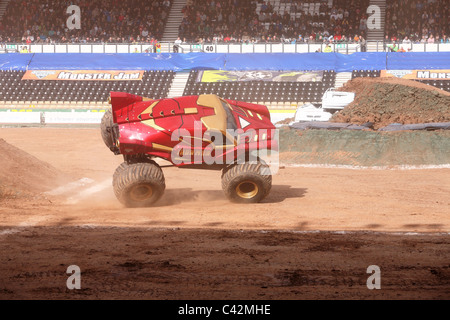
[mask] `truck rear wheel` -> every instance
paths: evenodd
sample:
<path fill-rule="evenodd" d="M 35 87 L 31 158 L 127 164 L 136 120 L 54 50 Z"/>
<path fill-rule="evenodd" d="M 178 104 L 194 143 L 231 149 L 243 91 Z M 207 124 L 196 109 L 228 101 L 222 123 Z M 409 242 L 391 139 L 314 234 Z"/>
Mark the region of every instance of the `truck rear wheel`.
<path fill-rule="evenodd" d="M 115 142 L 113 136 L 113 131 L 112 133 L 114 123 L 113 120 L 112 110 L 107 110 L 103 116 L 101 122 L 101 135 L 104 142 L 106 146 L 110 149 L 111 149 L 115 146 Z"/>
<path fill-rule="evenodd" d="M 259 202 L 265 198 L 269 194 L 272 183 L 272 177 L 268 166 L 263 163 L 259 162 L 257 163 L 252 163 L 236 164 L 224 171 L 222 178 L 222 187 L 225 194 L 231 201 L 239 203 L 254 203 Z"/>
<path fill-rule="evenodd" d="M 165 179 L 161 168 L 156 163 L 152 162 L 150 163 L 136 163 L 130 164 L 122 163 L 117 169 L 113 177 L 113 186 L 115 194 L 118 200 L 127 207 L 148 207 L 154 204 L 163 195 L 165 188 Z"/>

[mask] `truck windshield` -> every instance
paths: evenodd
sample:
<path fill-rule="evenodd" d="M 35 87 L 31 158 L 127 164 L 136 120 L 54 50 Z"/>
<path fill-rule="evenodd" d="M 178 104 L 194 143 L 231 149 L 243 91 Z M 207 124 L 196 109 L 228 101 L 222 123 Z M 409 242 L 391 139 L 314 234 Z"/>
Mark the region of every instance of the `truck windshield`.
<path fill-rule="evenodd" d="M 227 129 L 237 130 L 237 126 L 234 115 L 233 114 L 231 108 L 227 102 L 223 100 L 220 100 L 225 111 L 226 111 L 227 117 Z"/>

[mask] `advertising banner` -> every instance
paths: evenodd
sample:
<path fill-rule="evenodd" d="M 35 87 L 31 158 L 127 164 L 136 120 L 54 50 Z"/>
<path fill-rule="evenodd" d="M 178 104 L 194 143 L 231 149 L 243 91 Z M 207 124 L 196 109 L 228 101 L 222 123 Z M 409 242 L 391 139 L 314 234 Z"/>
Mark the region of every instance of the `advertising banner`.
<path fill-rule="evenodd" d="M 97 124 L 101 123 L 101 120 L 104 114 L 99 112 L 44 112 L 43 118 L 45 119 L 45 124 Z"/>
<path fill-rule="evenodd" d="M 419 80 L 450 80 L 450 70 L 382 70 L 380 76 L 383 77 L 395 77 L 404 79 Z"/>
<path fill-rule="evenodd" d="M 21 80 L 58 80 L 87 81 L 91 80 L 104 81 L 121 81 L 142 80 L 143 75 L 145 71 L 139 70 L 134 71 L 128 70 L 27 70 Z"/>
<path fill-rule="evenodd" d="M 323 71 L 264 71 L 260 70 L 248 71 L 236 71 L 214 70 L 205 70 L 198 73 L 197 82 L 217 82 L 240 81 L 260 81 L 283 82 L 301 82 L 322 81 L 323 75 Z"/>

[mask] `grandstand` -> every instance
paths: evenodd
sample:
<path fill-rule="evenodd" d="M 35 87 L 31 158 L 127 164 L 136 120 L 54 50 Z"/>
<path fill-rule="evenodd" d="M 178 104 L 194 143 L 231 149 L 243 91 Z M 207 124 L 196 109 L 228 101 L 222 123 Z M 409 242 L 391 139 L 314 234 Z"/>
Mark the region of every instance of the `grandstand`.
<path fill-rule="evenodd" d="M 449 3 L 445 0 L 416 1 L 412 0 L 361 0 L 235 0 L 150 0 L 72 1 L 83 13 L 82 28 L 70 30 L 65 22 L 69 15 L 66 11 L 66 3 L 61 1 L 41 0 L 22 1 L 18 0 L 0 0 L 0 43 L 22 45 L 72 44 L 126 44 L 137 43 L 149 46 L 159 41 L 173 44 L 179 36 L 184 43 L 197 44 L 259 44 L 275 43 L 298 44 L 321 44 L 325 43 L 340 44 L 357 43 L 364 48 L 367 42 L 379 41 L 376 50 L 386 50 L 386 43 L 401 42 L 407 49 L 420 50 L 420 46 L 413 48 L 410 44 L 449 44 Z M 373 12 L 367 8 L 375 4 L 380 10 L 380 27 L 375 29 L 367 26 Z M 172 48 L 168 44 L 167 51 Z M 430 45 L 429 50 L 435 50 Z"/>
<path fill-rule="evenodd" d="M 69 4 L 63 1 L 39 0 L 22 1 L 16 0 L 1 0 L 5 12 L 0 12 L 1 26 L 0 33 L 4 41 L 8 42 L 35 43 L 95 43 L 100 42 L 116 43 L 149 42 L 155 39 L 161 39 L 172 3 L 167 0 L 129 0 L 121 1 L 117 0 L 105 1 L 100 0 L 84 1 L 72 1 L 70 4 L 79 6 L 82 16 L 81 29 L 69 29 L 66 21 L 70 15 L 66 13 Z"/>
<path fill-rule="evenodd" d="M 383 70 L 396 69 L 388 66 L 387 59 L 395 47 L 414 52 L 450 52 L 449 29 L 449 4 L 444 0 L 427 1 L 420 6 L 413 1 L 355 0 L 309 0 L 305 1 L 287 0 L 248 1 L 208 0 L 130 0 L 105 2 L 100 0 L 74 1 L 83 11 L 83 28 L 69 31 L 65 23 L 68 16 L 64 2 L 45 0 L 20 1 L 16 0 L 0 0 L 0 47 L 5 54 L 0 56 L 0 87 L 0 108 L 9 110 L 58 109 L 106 109 L 109 91 L 123 91 L 156 99 L 184 95 L 211 93 L 227 98 L 265 104 L 273 110 L 285 109 L 292 112 L 298 106 L 308 102 L 320 105 L 322 94 L 328 89 L 341 87 L 354 77 L 379 77 Z M 105 57 L 126 55 L 140 53 L 104 66 L 103 71 L 126 69 L 141 71 L 140 78 L 110 81 L 102 79 L 60 79 L 41 77 L 28 77 L 30 72 L 42 74 L 49 70 L 79 70 L 101 72 L 100 59 L 85 65 L 81 60 L 88 55 Z M 176 63 L 161 67 L 157 58 L 133 64 L 140 57 L 155 56 L 155 52 L 162 54 L 160 60 L 170 62 L 174 51 L 187 57 L 196 54 L 211 57 L 201 63 L 189 63 L 180 68 Z M 238 71 L 242 73 L 267 72 L 272 74 L 264 78 L 248 78 L 244 80 L 238 77 L 211 81 L 201 77 L 208 70 Z M 381 30 L 367 29 L 367 6 L 375 4 L 381 8 Z M 43 57 L 49 54 L 68 54 L 63 59 L 78 61 L 54 65 L 52 57 L 42 64 L 35 64 L 41 53 Z M 414 79 L 449 92 L 449 79 Z M 292 63 L 279 69 L 271 61 L 270 54 L 285 54 L 286 59 L 292 59 Z M 355 64 L 335 61 L 339 53 L 360 55 Z M 8 63 L 12 55 L 27 57 L 16 63 Z M 416 63 L 410 69 L 435 69 Z M 228 60 L 232 54 L 238 54 L 233 67 Z M 315 55 L 313 63 L 304 63 L 303 58 Z M 259 54 L 269 60 L 258 59 L 253 65 L 250 61 Z M 379 51 L 377 55 L 366 56 L 362 51 Z M 224 59 L 224 63 L 210 64 L 210 59 Z M 329 44 L 333 54 L 322 53 Z M 373 63 L 361 62 L 365 59 L 374 59 Z M 17 52 L 31 52 L 37 55 L 23 54 Z M 419 16 L 427 19 L 423 20 L 413 19 Z M 441 62 L 441 69 L 449 69 Z M 400 15 L 404 10 L 406 19 Z M 289 78 L 289 73 L 298 74 Z M 304 53 L 304 56 L 290 56 Z"/>
<path fill-rule="evenodd" d="M 22 102 L 26 104 L 34 101 L 35 103 L 40 102 L 48 104 L 52 102 L 57 103 L 73 102 L 76 103 L 80 102 L 88 104 L 95 103 L 101 103 L 108 100 L 110 91 L 124 91 L 138 95 L 151 97 L 158 99 L 167 97 L 169 88 L 168 84 L 172 82 L 174 75 L 174 71 L 144 71 L 141 81 L 89 81 L 67 80 L 63 81 L 57 80 L 22 80 L 25 74 L 25 71 L 12 70 L 0 71 L 0 95 L 3 101 L 14 103 Z"/>
<path fill-rule="evenodd" d="M 275 104 L 277 105 L 285 103 L 289 106 L 307 102 L 320 103 L 324 92 L 329 88 L 334 86 L 336 72 L 333 70 L 324 70 L 320 81 L 264 81 L 260 80 L 240 81 L 208 82 L 200 82 L 196 80 L 200 71 L 194 70 L 190 72 L 189 79 L 183 94 L 186 95 L 192 95 L 213 93 L 228 99 L 234 99 L 264 104 Z"/>
<path fill-rule="evenodd" d="M 352 1 L 329 0 L 323 1 L 302 1 L 270 0 L 268 1 L 238 1 L 227 6 L 225 1 L 195 1 L 185 7 L 183 20 L 180 26 L 180 36 L 191 41 L 199 39 L 209 42 L 215 41 L 220 42 L 256 42 L 260 43 L 285 42 L 321 42 L 331 40 L 341 41 L 358 42 L 360 36 L 366 36 L 366 28 L 359 28 L 361 19 L 365 19 L 365 10 L 370 0 L 365 0 L 356 2 Z"/>

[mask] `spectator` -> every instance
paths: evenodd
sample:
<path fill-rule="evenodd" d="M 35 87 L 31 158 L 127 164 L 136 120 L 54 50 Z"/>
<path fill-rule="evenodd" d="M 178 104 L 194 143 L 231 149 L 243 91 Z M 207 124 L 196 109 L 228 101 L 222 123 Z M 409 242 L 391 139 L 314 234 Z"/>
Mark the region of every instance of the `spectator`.
<path fill-rule="evenodd" d="M 179 52 L 180 47 L 182 43 L 182 41 L 180 37 L 178 37 L 177 40 L 176 39 L 174 43 L 173 50 L 175 52 Z"/>
<path fill-rule="evenodd" d="M 328 44 L 327 44 L 323 52 L 325 53 L 329 53 L 333 52 L 333 51 L 330 45 Z"/>
<path fill-rule="evenodd" d="M 361 34 L 359 37 L 359 41 L 361 52 L 366 52 L 366 41 Z"/>
<path fill-rule="evenodd" d="M 143 27 L 142 29 L 143 29 L 141 32 L 141 34 L 143 38 L 147 38 L 149 34 L 149 30 L 148 32 L 147 27 Z"/>
<path fill-rule="evenodd" d="M 387 46 L 389 50 L 389 51 L 394 52 L 398 52 L 399 50 L 398 44 L 394 42 L 395 43 L 391 44 L 387 45 Z"/>
<path fill-rule="evenodd" d="M 157 53 L 161 53 L 161 43 L 160 43 L 157 41 L 156 40 L 155 47 L 155 52 Z"/>

